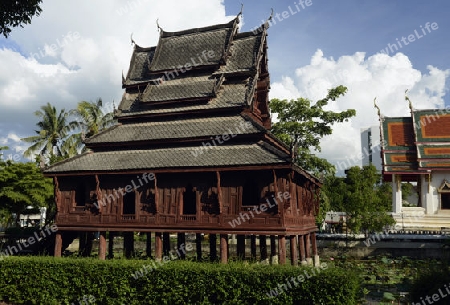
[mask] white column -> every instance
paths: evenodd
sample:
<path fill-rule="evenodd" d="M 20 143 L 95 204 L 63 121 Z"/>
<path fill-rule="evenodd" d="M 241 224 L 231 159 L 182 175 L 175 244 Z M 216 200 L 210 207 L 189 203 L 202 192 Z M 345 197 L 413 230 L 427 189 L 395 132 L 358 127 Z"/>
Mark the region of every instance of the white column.
<path fill-rule="evenodd" d="M 433 196 L 431 182 L 432 176 L 427 174 L 421 176 L 421 183 L 422 181 L 421 189 L 421 193 L 422 205 L 425 209 L 425 214 L 428 215 L 434 214 Z"/>
<path fill-rule="evenodd" d="M 392 212 L 395 213 L 401 213 L 402 207 L 402 200 L 401 181 L 401 177 L 402 176 L 393 174 L 392 177 Z"/>

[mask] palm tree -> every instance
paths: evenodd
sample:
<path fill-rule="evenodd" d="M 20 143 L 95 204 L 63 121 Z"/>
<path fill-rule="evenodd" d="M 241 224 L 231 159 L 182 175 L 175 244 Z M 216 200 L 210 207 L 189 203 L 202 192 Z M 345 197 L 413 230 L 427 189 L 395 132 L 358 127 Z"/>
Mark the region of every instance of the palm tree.
<path fill-rule="evenodd" d="M 34 114 L 42 119 L 36 124 L 40 128 L 34 132 L 38 135 L 36 135 L 20 139 L 28 143 L 34 143 L 24 152 L 24 156 L 30 158 L 36 153 L 52 157 L 56 156 L 61 158 L 64 154 L 62 150 L 62 146 L 66 138 L 70 136 L 69 132 L 77 126 L 72 122 L 68 122 L 69 113 L 62 109 L 58 115 L 56 108 L 49 103 L 40 107 L 41 110 L 36 111 Z"/>
<path fill-rule="evenodd" d="M 76 109 L 69 112 L 76 117 L 78 126 L 81 130 L 81 134 L 87 137 L 90 137 L 98 133 L 102 130 L 107 128 L 115 124 L 114 115 L 112 112 L 105 114 L 102 108 L 103 105 L 101 97 L 95 102 L 91 102 L 83 101 L 79 102 Z"/>

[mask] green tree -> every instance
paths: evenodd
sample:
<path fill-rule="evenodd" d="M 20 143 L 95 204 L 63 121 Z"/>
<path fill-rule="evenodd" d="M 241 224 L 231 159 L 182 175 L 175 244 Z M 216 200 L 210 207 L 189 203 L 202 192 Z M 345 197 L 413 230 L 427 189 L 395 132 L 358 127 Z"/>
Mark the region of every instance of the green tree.
<path fill-rule="evenodd" d="M 21 27 L 25 24 L 30 24 L 33 16 L 39 16 L 42 10 L 40 6 L 43 0 L 4 0 L 0 2 L 0 32 L 6 39 L 11 32 L 11 28 L 19 26 Z"/>
<path fill-rule="evenodd" d="M 22 138 L 22 141 L 33 144 L 24 152 L 24 157 L 32 157 L 35 153 L 45 156 L 49 158 L 62 157 L 66 154 L 65 152 L 69 151 L 70 142 L 66 141 L 70 135 L 70 131 L 76 128 L 77 124 L 73 122 L 69 122 L 69 113 L 63 109 L 58 113 L 55 107 L 48 103 L 40 108 L 42 109 L 37 111 L 36 110 L 35 115 L 42 119 L 36 124 L 40 128 L 34 132 L 38 135 Z"/>
<path fill-rule="evenodd" d="M 91 102 L 83 101 L 79 102 L 75 110 L 69 112 L 74 115 L 77 121 L 79 127 L 81 131 L 86 137 L 90 137 L 111 126 L 115 123 L 113 112 L 105 113 L 102 108 L 103 104 L 101 97 L 95 102 Z"/>
<path fill-rule="evenodd" d="M 381 175 L 373 165 L 369 165 L 362 168 L 356 166 L 352 167 L 347 171 L 347 175 L 345 179 L 346 189 L 343 203 L 343 210 L 347 215 L 347 226 L 354 232 L 365 232 L 366 234 L 370 232 L 381 232 L 386 226 L 395 224 L 394 219 L 388 213 L 391 207 L 391 200 L 385 196 L 379 196 L 385 193 L 386 185 L 380 183 L 381 179 Z"/>
<path fill-rule="evenodd" d="M 276 113 L 278 117 L 278 122 L 274 123 L 271 132 L 289 146 L 295 157 L 295 163 L 307 170 L 319 174 L 326 174 L 330 173 L 334 174 L 335 170 L 334 166 L 325 159 L 318 157 L 311 153 L 311 150 L 321 151 L 320 141 L 324 136 L 332 134 L 332 126 L 334 123 L 343 122 L 356 115 L 356 111 L 352 109 L 340 112 L 335 112 L 323 109 L 328 105 L 329 101 L 334 101 L 345 94 L 348 89 L 344 86 L 339 86 L 329 90 L 327 96 L 313 104 L 309 99 L 301 98 L 289 101 L 285 100 L 273 99 L 270 102 L 270 108 L 272 113 Z"/>
<path fill-rule="evenodd" d="M 45 206 L 50 207 L 54 205 L 53 198 L 53 184 L 52 179 L 44 177 L 42 173 L 35 163 L 31 162 L 24 163 L 18 162 L 14 162 L 10 160 L 5 161 L 0 158 L 0 213 L 3 224 L 10 223 L 13 214 L 19 215 L 25 212 L 29 206 L 36 208 Z M 6 147 L 1 147 L 0 149 L 6 149 Z"/>

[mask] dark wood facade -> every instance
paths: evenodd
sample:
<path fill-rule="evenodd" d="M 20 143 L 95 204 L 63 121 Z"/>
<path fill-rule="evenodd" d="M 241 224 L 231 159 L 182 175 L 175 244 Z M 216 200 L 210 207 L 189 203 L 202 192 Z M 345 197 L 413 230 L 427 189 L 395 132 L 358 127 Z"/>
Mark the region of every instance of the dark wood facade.
<path fill-rule="evenodd" d="M 256 245 L 255 236 L 259 234 L 261 248 L 266 242 L 265 236 L 277 236 L 281 264 L 285 261 L 285 240 L 287 235 L 291 243 L 291 261 L 296 264 L 298 248 L 302 262 L 318 253 L 315 244 L 315 216 L 318 210 L 318 196 L 320 181 L 292 163 L 289 149 L 267 131 L 271 126 L 268 102 L 269 81 L 266 40 L 268 24 L 262 25 L 258 33 L 238 33 L 239 16 L 230 23 L 179 32 L 162 32 L 158 46 L 150 48 L 135 47 L 127 77 L 123 79 L 124 96 L 116 114 L 119 124 L 86 140 L 89 152 L 51 166 L 43 172 L 54 179 L 57 208 L 56 222 L 59 230 L 55 254 L 61 255 L 61 233 L 65 231 L 101 232 L 100 257 L 104 258 L 106 254 L 105 232 L 155 232 L 156 258 L 161 258 L 163 245 L 161 239 L 165 233 L 178 233 L 182 242 L 185 233 L 220 234 L 221 261 L 226 262 L 228 255 L 228 234 L 251 235 L 252 254 Z"/>

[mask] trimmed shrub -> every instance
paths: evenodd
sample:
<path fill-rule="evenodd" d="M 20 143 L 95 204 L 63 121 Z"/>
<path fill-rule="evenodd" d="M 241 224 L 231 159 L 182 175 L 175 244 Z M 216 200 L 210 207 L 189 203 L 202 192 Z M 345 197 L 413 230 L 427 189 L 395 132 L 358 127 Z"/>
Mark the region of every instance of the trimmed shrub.
<path fill-rule="evenodd" d="M 260 265 L 256 264 L 232 263 L 224 265 L 209 263 L 200 263 L 185 261 L 172 261 L 165 264 L 152 261 L 122 260 L 100 261 L 96 259 L 82 259 L 43 257 L 9 257 L 0 262 L 0 301 L 17 304 L 347 304 L 357 304 L 358 294 L 360 288 L 358 276 L 350 271 L 335 267 L 322 268 Z"/>

